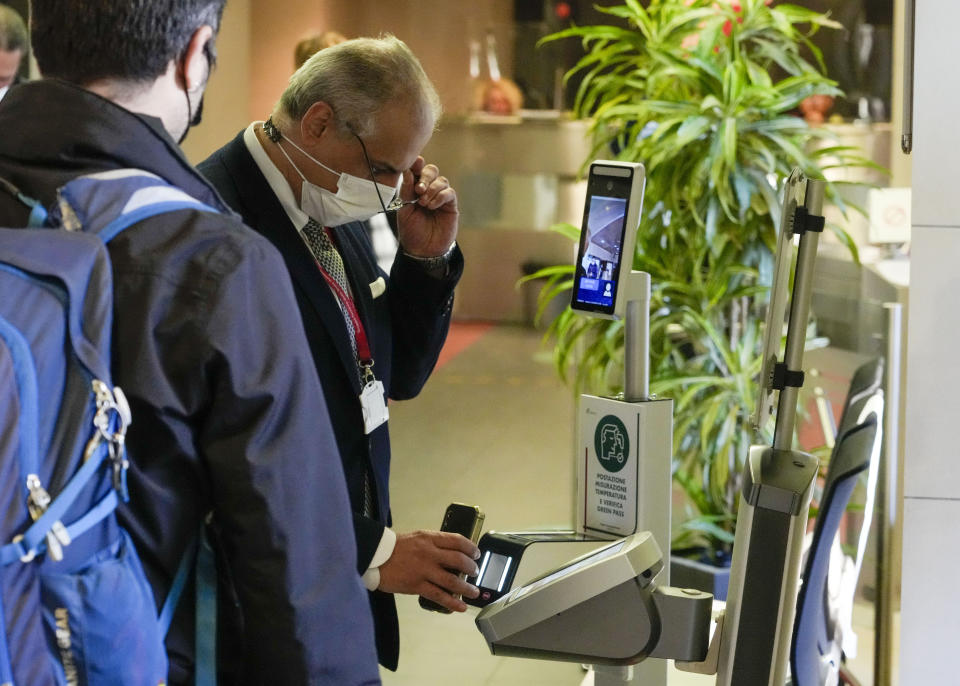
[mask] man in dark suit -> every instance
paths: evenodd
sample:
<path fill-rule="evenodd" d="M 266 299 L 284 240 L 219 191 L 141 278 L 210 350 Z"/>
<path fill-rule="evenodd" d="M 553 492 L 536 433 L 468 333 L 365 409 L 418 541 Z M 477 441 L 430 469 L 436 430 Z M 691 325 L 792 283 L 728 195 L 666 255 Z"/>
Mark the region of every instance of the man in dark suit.
<path fill-rule="evenodd" d="M 268 122 L 254 123 L 198 167 L 246 222 L 278 247 L 292 276 L 300 311 L 333 422 L 351 498 L 358 551 L 358 571 L 370 593 L 380 663 L 391 670 L 398 666 L 399 636 L 393 593 L 420 594 L 456 612 L 467 608 L 457 594 L 476 597 L 478 590 L 462 580 L 457 573 L 475 574 L 479 549 L 461 535 L 432 531 L 397 534 L 391 531 L 388 485 L 390 458 L 386 398 L 405 399 L 417 395 L 433 369 L 448 330 L 454 289 L 464 262 L 455 242 L 459 216 L 456 193 L 437 169 L 418 155 L 432 134 L 440 109 L 438 96 L 415 56 L 396 37 L 351 40 L 321 51 L 296 72 Z M 389 276 L 378 267 L 364 221 L 393 205 L 400 247 Z"/>

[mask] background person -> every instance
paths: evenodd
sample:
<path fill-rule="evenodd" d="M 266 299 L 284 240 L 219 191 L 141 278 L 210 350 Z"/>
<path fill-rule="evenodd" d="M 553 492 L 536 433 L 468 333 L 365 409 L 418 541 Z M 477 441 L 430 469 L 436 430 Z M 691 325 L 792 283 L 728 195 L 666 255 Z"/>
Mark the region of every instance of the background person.
<path fill-rule="evenodd" d="M 10 86 L 18 83 L 20 70 L 22 61 L 27 51 L 27 29 L 22 17 L 13 8 L 0 3 L 0 101 L 4 98 Z"/>
<path fill-rule="evenodd" d="M 288 276 L 275 249 L 228 210 L 212 187 L 187 163 L 177 145 L 197 116 L 215 55 L 214 44 L 224 0 L 32 0 L 32 46 L 45 79 L 17 86 L 0 106 L 0 126 L 17 134 L 0 136 L 0 175 L 50 206 L 57 188 L 78 175 L 130 168 L 145 169 L 223 214 L 182 210 L 138 222 L 109 243 L 114 285 L 113 375 L 129 399 L 134 419 L 128 434 L 130 504 L 119 512 L 139 551 L 159 607 L 164 602 L 182 555 L 209 513 L 220 584 L 220 684 L 379 684 L 371 621 L 359 577 L 343 471 Z M 171 684 L 193 683 L 194 607 L 191 583 L 182 597 L 167 640 Z M 0 204 L 0 226 L 26 225 L 25 213 Z"/>
<path fill-rule="evenodd" d="M 433 369 L 449 328 L 454 288 L 462 271 L 463 257 L 455 242 L 459 217 L 456 193 L 436 167 L 418 155 L 431 136 L 440 111 L 438 95 L 414 55 L 396 37 L 355 39 L 321 50 L 294 74 L 268 122 L 255 122 L 199 166 L 230 205 L 278 247 L 293 278 L 298 304 L 331 413 L 352 502 L 360 572 L 369 591 L 381 665 L 397 668 L 399 636 L 393 593 L 420 594 L 458 612 L 467 608 L 453 593 L 476 597 L 478 590 L 447 569 L 475 574 L 478 548 L 462 536 L 430 530 L 396 535 L 390 528 L 389 483 L 390 449 L 387 423 L 365 422 L 363 413 L 385 403 L 384 394 L 399 401 L 417 395 Z M 364 222 L 391 202 L 399 184 L 403 201 L 417 201 L 397 211 L 400 248 L 389 275 L 378 268 Z M 373 396 L 362 397 L 372 381 Z"/>
<path fill-rule="evenodd" d="M 510 115 L 517 114 L 523 105 L 523 95 L 518 86 L 511 79 L 504 77 L 494 79 L 487 79 L 479 80 L 475 86 L 474 95 L 474 108 L 485 113 L 500 115 Z"/>
<path fill-rule="evenodd" d="M 344 35 L 336 31 L 331 30 L 313 35 L 298 42 L 295 47 L 294 54 L 295 69 L 299 69 L 308 59 L 321 50 L 346 41 L 347 39 Z"/>

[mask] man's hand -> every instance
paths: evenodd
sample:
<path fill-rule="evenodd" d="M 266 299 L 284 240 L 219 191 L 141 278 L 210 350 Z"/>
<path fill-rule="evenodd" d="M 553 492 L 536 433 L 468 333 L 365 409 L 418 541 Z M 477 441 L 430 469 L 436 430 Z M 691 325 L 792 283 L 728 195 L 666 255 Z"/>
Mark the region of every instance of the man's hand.
<path fill-rule="evenodd" d="M 443 255 L 456 239 L 458 227 L 459 213 L 456 193 L 445 177 L 440 176 L 438 168 L 432 164 L 426 164 L 422 157 L 418 157 L 412 167 L 404 172 L 400 198 L 406 202 L 417 201 L 400 209 L 398 213 L 398 236 L 401 247 L 407 254 L 418 257 L 433 257 Z"/>
<path fill-rule="evenodd" d="M 466 611 L 466 604 L 451 594 L 458 594 L 473 598 L 478 596 L 479 590 L 458 577 L 461 572 L 473 577 L 478 571 L 476 560 L 480 553 L 476 545 L 459 534 L 436 531 L 417 531 L 398 535 L 393 553 L 387 561 L 379 567 L 380 583 L 378 590 L 390 593 L 417 594 L 434 601 L 452 611 L 461 612 Z"/>

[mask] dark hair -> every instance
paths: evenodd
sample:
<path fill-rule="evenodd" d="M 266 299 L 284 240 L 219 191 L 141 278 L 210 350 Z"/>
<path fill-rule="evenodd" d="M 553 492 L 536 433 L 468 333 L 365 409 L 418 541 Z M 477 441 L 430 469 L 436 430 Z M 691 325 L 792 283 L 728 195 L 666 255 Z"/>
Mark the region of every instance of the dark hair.
<path fill-rule="evenodd" d="M 27 47 L 27 32 L 25 24 L 22 17 L 12 8 L 0 3 L 0 50 L 7 52 L 20 51 L 25 52 Z"/>
<path fill-rule="evenodd" d="M 194 32 L 203 25 L 209 25 L 217 32 L 226 0 L 31 0 L 31 37 L 34 51 L 40 70 L 44 76 L 58 78 L 82 85 L 101 79 L 117 79 L 132 82 L 150 82 L 162 75 L 170 62 L 184 53 Z M 215 55 L 211 47 L 208 56 L 213 61 Z"/>

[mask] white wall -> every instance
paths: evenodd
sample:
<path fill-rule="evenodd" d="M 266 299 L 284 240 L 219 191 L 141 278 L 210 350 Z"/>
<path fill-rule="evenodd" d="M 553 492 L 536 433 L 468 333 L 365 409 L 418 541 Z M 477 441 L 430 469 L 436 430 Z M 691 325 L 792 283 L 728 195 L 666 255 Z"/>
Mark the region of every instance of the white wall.
<path fill-rule="evenodd" d="M 955 28 L 960 22 L 960 4 L 953 0 L 916 0 L 913 184 L 913 225 L 911 265 L 904 500 L 904 530 L 900 684 L 957 684 L 956 647 L 960 629 L 960 587 L 956 572 L 960 563 L 960 450 L 957 429 L 960 424 L 960 366 L 955 350 L 960 339 L 960 267 L 960 194 L 957 187 L 957 152 L 960 148 L 960 129 L 955 122 L 960 109 L 960 82 L 956 70 Z"/>

